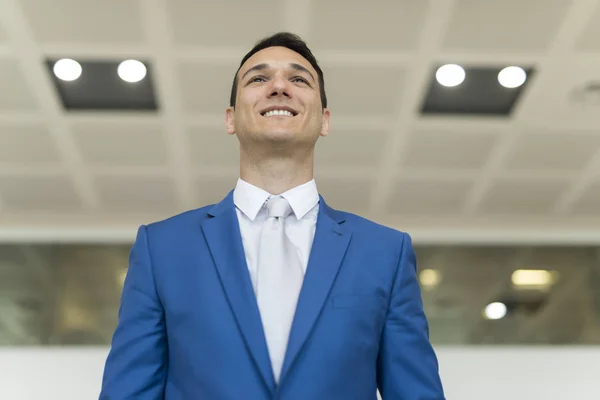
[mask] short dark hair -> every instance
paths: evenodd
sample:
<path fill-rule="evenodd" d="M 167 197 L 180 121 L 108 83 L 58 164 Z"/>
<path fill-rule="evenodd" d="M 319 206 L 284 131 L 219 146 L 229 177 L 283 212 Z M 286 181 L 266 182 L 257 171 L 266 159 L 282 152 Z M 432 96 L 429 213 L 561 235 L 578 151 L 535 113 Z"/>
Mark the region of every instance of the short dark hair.
<path fill-rule="evenodd" d="M 260 51 L 270 47 L 285 47 L 299 54 L 306 59 L 317 72 L 320 90 L 321 103 L 323 108 L 327 108 L 327 101 L 324 82 L 324 75 L 315 57 L 307 45 L 298 35 L 287 32 L 280 32 L 258 41 L 255 45 L 243 58 L 235 74 L 231 91 L 230 100 L 230 106 L 235 108 L 238 82 L 238 73 L 242 66 L 251 56 Z"/>

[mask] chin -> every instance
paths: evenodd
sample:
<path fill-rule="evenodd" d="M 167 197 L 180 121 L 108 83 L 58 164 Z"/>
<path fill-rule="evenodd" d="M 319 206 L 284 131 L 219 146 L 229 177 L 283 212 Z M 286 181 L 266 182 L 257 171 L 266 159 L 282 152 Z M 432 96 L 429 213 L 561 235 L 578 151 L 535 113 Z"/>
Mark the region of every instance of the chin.
<path fill-rule="evenodd" d="M 276 130 L 273 130 L 263 133 L 263 137 L 264 137 L 270 140 L 277 141 L 288 141 L 292 139 L 297 138 L 297 135 L 293 132 L 291 132 L 287 130 L 282 130 L 280 131 Z"/>

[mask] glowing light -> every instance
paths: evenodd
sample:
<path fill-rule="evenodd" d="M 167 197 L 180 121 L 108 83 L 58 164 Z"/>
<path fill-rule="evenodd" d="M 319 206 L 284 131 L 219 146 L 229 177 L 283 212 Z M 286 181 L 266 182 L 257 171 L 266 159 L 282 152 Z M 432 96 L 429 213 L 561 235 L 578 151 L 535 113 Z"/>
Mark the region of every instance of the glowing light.
<path fill-rule="evenodd" d="M 522 68 L 514 66 L 510 66 L 501 70 L 498 75 L 498 80 L 501 85 L 507 88 L 516 88 L 524 84 L 528 76 Z"/>
<path fill-rule="evenodd" d="M 466 74 L 464 69 L 460 66 L 455 64 L 448 64 L 438 68 L 436 74 L 436 78 L 439 83 L 444 86 L 449 87 L 454 87 L 460 85 L 465 79 Z"/>
<path fill-rule="evenodd" d="M 136 60 L 126 60 L 121 63 L 118 67 L 118 74 L 121 79 L 127 82 L 131 83 L 135 83 L 140 81 L 145 78 L 147 73 L 147 69 L 145 65 L 141 62 Z"/>
<path fill-rule="evenodd" d="M 56 77 L 64 81 L 73 81 L 77 79 L 81 76 L 82 72 L 82 68 L 80 64 L 76 61 L 71 59 L 61 59 L 54 64 L 53 71 Z"/>
<path fill-rule="evenodd" d="M 484 312 L 484 316 L 488 319 L 493 320 L 497 320 L 501 319 L 505 317 L 507 313 L 507 309 L 506 305 L 500 302 L 495 302 L 490 304 L 485 308 Z"/>

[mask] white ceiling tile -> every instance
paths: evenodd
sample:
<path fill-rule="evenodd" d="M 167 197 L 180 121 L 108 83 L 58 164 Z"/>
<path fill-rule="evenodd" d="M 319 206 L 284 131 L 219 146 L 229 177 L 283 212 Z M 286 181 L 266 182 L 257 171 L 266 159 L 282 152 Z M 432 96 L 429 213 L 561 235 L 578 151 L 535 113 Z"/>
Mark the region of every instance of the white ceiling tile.
<path fill-rule="evenodd" d="M 569 58 L 558 63 L 553 63 L 535 77 L 532 87 L 527 88 L 529 92 L 523 103 L 519 104 L 519 113 L 527 122 L 549 129 L 556 129 L 556 127 L 563 127 L 567 130 L 574 128 L 588 127 L 592 130 L 596 130 L 600 123 L 600 114 L 597 107 L 597 93 L 591 92 L 588 101 L 582 95 L 582 90 L 589 85 L 598 85 L 598 72 L 600 68 L 600 59 L 573 59 Z"/>
<path fill-rule="evenodd" d="M 37 126 L 11 125 L 0 125 L 0 164 L 29 165 L 52 164 L 60 164 L 61 162 L 56 146 L 48 131 L 45 127 Z"/>
<path fill-rule="evenodd" d="M 370 194 L 374 186 L 373 180 L 361 178 L 362 179 L 334 179 L 322 177 L 315 175 L 315 178 L 319 192 L 323 197 L 326 203 L 332 208 L 347 212 L 358 213 L 364 215 L 369 206 Z"/>
<path fill-rule="evenodd" d="M 600 215 L 600 181 L 596 181 L 590 185 L 584 194 L 573 204 L 572 211 L 573 214 L 583 214 L 590 215 L 588 214 Z"/>
<path fill-rule="evenodd" d="M 195 180 L 194 183 L 194 194 L 196 207 L 201 207 L 218 203 L 229 194 L 230 191 L 234 190 L 238 177 L 237 175 L 232 175 L 231 177 L 211 178 L 202 177 Z"/>
<path fill-rule="evenodd" d="M 222 114 L 224 119 L 226 109 L 229 105 L 229 100 L 232 86 L 237 66 L 229 65 L 205 65 L 193 62 L 184 62 L 178 66 L 177 73 L 185 112 L 189 115 L 212 113 Z"/>
<path fill-rule="evenodd" d="M 199 167 L 208 166 L 235 166 L 239 165 L 239 141 L 237 137 L 226 133 L 224 125 L 219 131 L 219 129 L 203 127 L 193 127 L 188 130 L 189 146 L 189 150 L 193 164 Z"/>
<path fill-rule="evenodd" d="M 491 134 L 487 132 L 471 133 L 466 134 L 453 131 L 434 131 L 418 129 L 410 135 L 401 165 L 408 170 L 441 168 L 445 170 L 453 169 L 466 170 L 473 170 L 483 168 L 499 136 L 498 134 Z"/>
<path fill-rule="evenodd" d="M 560 134 L 552 133 L 550 134 L 528 134 L 519 136 L 506 159 L 505 168 L 509 170 L 577 170 L 583 169 L 593 156 L 600 148 L 600 136 L 594 135 Z"/>
<path fill-rule="evenodd" d="M 560 196 L 567 188 L 569 182 L 564 180 L 548 181 L 526 181 L 524 180 L 514 181 L 502 179 L 495 182 L 486 195 L 481 204 L 481 209 L 482 213 L 495 214 L 546 214 L 552 212 Z"/>
<path fill-rule="evenodd" d="M 580 37 L 576 45 L 576 49 L 582 51 L 592 52 L 596 52 L 600 53 L 600 42 L 597 40 L 600 36 L 600 3 L 598 3 L 594 14 L 589 20 L 588 25 Z"/>
<path fill-rule="evenodd" d="M 546 49 L 553 39 L 572 0 L 507 0 L 503 1 L 489 0 L 459 0 L 456 5 L 442 47 L 447 50 L 474 50 L 488 53 L 498 51 L 507 52 L 538 51 Z M 535 21 L 534 29 L 531 21 Z"/>
<path fill-rule="evenodd" d="M 21 3 L 35 38 L 41 43 L 139 43 L 143 41 L 143 31 L 139 6 L 142 2 L 135 1 L 107 0 L 98 1 L 92 0 L 22 0 Z"/>
<path fill-rule="evenodd" d="M 101 208 L 105 211 L 112 213 L 129 213 L 133 214 L 140 213 L 169 212 L 175 212 L 177 209 L 177 202 L 173 180 L 167 177 L 115 176 L 108 177 L 104 176 L 99 176 L 95 178 L 96 187 L 100 200 Z"/>
<path fill-rule="evenodd" d="M 394 214 L 415 215 L 414 222 L 433 214 L 471 225 L 469 216 L 460 217 L 468 194 L 490 160 L 496 180 L 481 203 L 481 211 L 500 215 L 489 215 L 490 219 L 534 214 L 543 223 L 554 224 L 553 206 L 600 147 L 600 113 L 593 101 L 586 105 L 575 102 L 574 89 L 599 82 L 600 59 L 599 30 L 600 7 L 589 13 L 590 25 L 565 27 L 564 34 L 584 31 L 579 38 L 560 37 L 561 43 L 554 43 L 570 2 L 566 0 L 497 1 L 485 0 L 458 0 L 448 29 L 440 43 L 423 29 L 427 18 L 445 20 L 444 10 L 431 8 L 428 1 L 410 0 L 364 2 L 331 0 L 296 3 L 272 0 L 208 2 L 189 0 L 163 0 L 167 12 L 160 16 L 152 13 L 153 1 L 24 0 L 17 5 L 24 10 L 28 27 L 0 26 L 0 166 L 5 167 L 0 185 L 0 212 L 10 220 L 12 212 L 72 213 L 74 218 L 84 218 L 71 174 L 91 181 L 104 215 L 121 224 L 124 214 L 147 215 L 176 213 L 181 205 L 217 203 L 234 187 L 239 174 L 239 144 L 236 137 L 227 135 L 223 123 L 233 78 L 240 60 L 258 39 L 282 29 L 298 30 L 322 63 L 332 115 L 330 134 L 316 143 L 315 175 L 320 189 L 332 206 L 366 216 L 391 134 L 408 135 L 400 148 L 397 161 L 390 166 L 392 197 L 381 220 L 394 220 Z M 24 75 L 34 71 L 23 63 L 36 59 L 43 64 L 44 53 L 99 58 L 128 57 L 125 53 L 137 49 L 157 56 L 172 55 L 173 71 L 161 69 L 158 79 L 171 75 L 176 81 L 156 82 L 168 96 L 159 103 L 175 102 L 181 109 L 165 108 L 149 118 L 115 112 L 81 112 L 74 115 L 65 111 L 51 87 L 56 103 L 38 103 L 39 77 Z M 443 59 L 452 54 L 458 62 L 486 65 L 519 64 L 535 66 L 536 70 L 511 119 L 465 116 L 427 117 L 411 114 L 400 131 L 393 131 L 400 111 L 418 112 L 419 95 L 400 105 L 414 64 L 424 50 L 429 59 Z M 165 47 L 147 49 L 158 43 L 145 43 L 144 14 L 164 18 L 170 33 Z M 573 213 L 559 218 L 599 215 L 600 184 L 594 183 L 574 205 Z M 63 171 L 79 165 L 62 159 L 50 131 L 68 127 L 62 148 L 79 152 L 85 171 Z M 572 55 L 567 48 L 563 58 L 544 53 L 554 45 L 569 44 L 572 38 L 576 44 Z M 429 54 L 431 49 L 416 47 L 424 39 L 435 47 L 443 44 L 440 54 Z M 511 145 L 501 159 L 494 159 L 494 145 Z M 192 180 L 169 174 L 173 167 L 190 172 Z M 9 44 L 9 40 L 29 44 L 27 55 Z M 175 122 L 184 127 L 184 136 L 170 135 Z M 186 153 L 174 160 L 170 145 Z M 17 36 L 31 31 L 35 44 Z M 516 133 L 516 141 L 503 142 L 504 134 Z M 98 222 L 76 219 L 92 227 Z M 179 193 L 189 193 L 190 198 L 178 198 Z"/>
<path fill-rule="evenodd" d="M 30 111 L 36 108 L 36 101 L 27 83 L 18 63 L 15 61 L 0 58 L 0 112 L 5 111 Z"/>
<path fill-rule="evenodd" d="M 5 210 L 17 212 L 65 212 L 76 213 L 82 210 L 82 206 L 79 198 L 69 178 L 60 176 L 52 177 L 14 176 L 0 177 L 0 196 Z"/>
<path fill-rule="evenodd" d="M 316 168 L 329 167 L 351 166 L 356 167 L 375 167 L 379 166 L 382 152 L 384 148 L 388 134 L 388 132 L 380 130 L 349 130 L 351 129 L 338 130 L 332 129 L 327 136 L 319 138 L 316 145 L 315 156 L 315 162 Z"/>
<path fill-rule="evenodd" d="M 419 41 L 428 6 L 428 2 L 420 0 L 373 0 L 369 2 L 358 0 L 341 1 L 337 0 L 321 0 L 313 6 L 312 23 L 312 39 L 310 45 L 320 49 L 328 49 L 360 51 L 369 50 L 407 51 L 415 49 Z"/>
<path fill-rule="evenodd" d="M 122 166 L 165 166 L 168 160 L 167 149 L 162 133 L 161 121 L 155 122 L 129 123 L 102 122 L 94 123 L 75 123 L 72 128 L 74 139 L 82 154 L 84 162 L 93 165 Z"/>
<path fill-rule="evenodd" d="M 283 28 L 283 2 L 276 0 L 255 0 L 250 2 L 242 0 L 223 0 L 211 2 L 203 2 L 195 0 L 168 0 L 167 5 L 174 42 L 179 45 L 204 45 L 217 46 L 221 45 L 234 46 L 240 45 L 248 47 L 248 52 L 256 41 Z M 240 60 L 245 55 L 240 53 Z"/>
<path fill-rule="evenodd" d="M 8 35 L 7 34 L 4 28 L 0 24 L 0 43 L 5 43 L 9 41 Z"/>
<path fill-rule="evenodd" d="M 374 114 L 379 116 L 393 114 L 398 110 L 400 97 L 406 76 L 406 70 L 398 67 L 368 67 L 364 66 L 332 67 L 322 66 L 324 71 L 325 85 L 328 101 L 328 105 L 334 118 L 336 114 L 357 116 Z"/>
<path fill-rule="evenodd" d="M 391 214 L 416 214 L 420 215 L 441 214 L 457 215 L 461 213 L 468 191 L 473 183 L 468 180 L 442 181 L 443 180 L 417 180 L 400 178 L 393 189 L 389 204 L 387 206 L 387 211 Z"/>

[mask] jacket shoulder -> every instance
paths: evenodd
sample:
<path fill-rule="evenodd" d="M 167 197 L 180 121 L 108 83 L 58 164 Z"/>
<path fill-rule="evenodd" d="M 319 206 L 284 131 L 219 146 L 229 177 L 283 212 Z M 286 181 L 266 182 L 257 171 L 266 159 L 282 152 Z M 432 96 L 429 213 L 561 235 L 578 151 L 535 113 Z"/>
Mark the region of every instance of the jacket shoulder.
<path fill-rule="evenodd" d="M 388 237 L 396 240 L 401 239 L 409 233 L 403 231 L 366 218 L 359 215 L 348 212 L 338 211 L 345 216 L 346 221 L 345 223 L 354 231 L 361 232 L 365 232 L 366 234 Z"/>
<path fill-rule="evenodd" d="M 151 222 L 145 225 L 148 230 L 155 231 L 169 230 L 177 228 L 178 229 L 194 224 L 194 225 L 199 223 L 203 220 L 207 218 L 207 212 L 215 205 L 207 205 L 202 207 L 185 211 L 161 220 Z"/>

